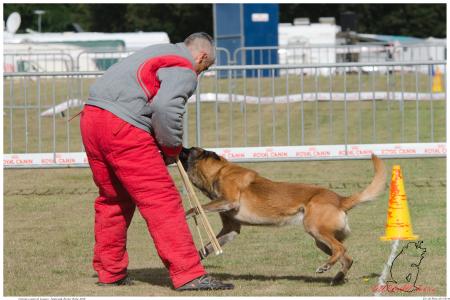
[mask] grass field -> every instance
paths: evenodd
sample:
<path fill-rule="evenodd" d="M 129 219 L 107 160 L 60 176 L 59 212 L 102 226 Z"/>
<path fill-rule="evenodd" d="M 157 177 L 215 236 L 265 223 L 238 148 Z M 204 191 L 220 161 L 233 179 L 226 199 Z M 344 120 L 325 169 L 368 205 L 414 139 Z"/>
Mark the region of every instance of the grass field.
<path fill-rule="evenodd" d="M 329 286 L 329 281 L 336 271 L 336 267 L 323 275 L 317 275 L 313 272 L 326 258 L 314 245 L 313 241 L 298 225 L 279 228 L 261 227 L 243 227 L 241 235 L 234 241 L 224 246 L 224 255 L 210 257 L 203 262 L 207 270 L 216 277 L 234 283 L 236 287 L 234 291 L 177 293 L 171 289 L 167 273 L 157 255 L 142 218 L 137 212 L 129 230 L 128 246 L 130 258 L 129 272 L 137 284 L 130 287 L 96 287 L 94 272 L 91 266 L 93 239 L 93 202 L 96 192 L 89 169 L 63 169 L 59 170 L 4 170 L 4 296 L 55 295 L 90 296 L 308 296 L 370 296 L 390 252 L 390 244 L 379 240 L 380 235 L 384 235 L 388 197 L 387 192 L 374 202 L 362 205 L 350 211 L 349 218 L 352 234 L 346 243 L 354 262 L 345 285 L 333 287 Z M 404 293 L 392 294 L 405 296 L 446 295 L 446 180 L 445 159 L 409 159 L 405 160 L 386 160 L 389 171 L 393 164 L 400 164 L 403 170 L 414 231 L 424 242 L 427 252 L 421 264 L 418 285 L 428 287 L 428 292 Z M 371 163 L 367 160 L 354 161 L 290 162 L 244 164 L 265 176 L 278 181 L 305 182 L 323 185 L 345 195 L 361 189 L 372 177 Z M 211 214 L 210 219 L 216 232 L 220 229 L 219 217 Z M 172 173 L 179 188 L 180 182 L 176 170 L 172 168 Z"/>

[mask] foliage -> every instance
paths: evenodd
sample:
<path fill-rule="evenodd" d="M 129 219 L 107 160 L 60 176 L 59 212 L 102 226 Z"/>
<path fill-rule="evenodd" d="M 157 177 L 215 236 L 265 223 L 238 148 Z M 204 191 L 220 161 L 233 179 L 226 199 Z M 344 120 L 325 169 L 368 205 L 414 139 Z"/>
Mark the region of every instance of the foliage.
<path fill-rule="evenodd" d="M 446 4 L 280 4 L 280 21 L 285 22 L 290 22 L 297 17 L 309 17 L 312 22 L 317 22 L 319 17 L 335 17 L 338 24 L 340 23 L 340 13 L 348 11 L 356 12 L 357 17 L 357 31 L 364 33 L 398 35 L 407 35 L 424 38 L 430 36 L 444 38 L 446 37 Z"/>
<path fill-rule="evenodd" d="M 164 31 L 168 33 L 171 40 L 175 42 L 180 41 L 190 33 L 198 31 L 213 33 L 213 9 L 212 4 L 199 3 L 195 4 L 29 4 L 24 3 L 20 4 L 4 4 L 4 20 L 12 11 L 18 11 L 22 17 L 22 25 L 19 31 L 23 32 L 28 28 L 36 30 L 37 26 L 37 16 L 32 12 L 37 9 L 42 9 L 47 12 L 42 18 L 42 29 L 47 32 L 53 32 L 73 30 L 72 23 L 79 23 L 85 31 L 111 32 L 156 31 Z M 356 12 L 358 21 L 357 31 L 367 33 L 409 35 L 419 37 L 427 37 L 432 36 L 442 38 L 446 37 L 446 4 L 307 4 L 291 3 L 287 4 L 280 4 L 280 22 L 292 22 L 295 17 L 308 17 L 315 23 L 319 17 L 335 17 L 339 25 L 341 13 L 347 11 Z"/>
<path fill-rule="evenodd" d="M 18 11 L 22 17 L 22 25 L 19 31 L 23 32 L 28 28 L 37 30 L 37 16 L 32 12 L 36 9 L 44 9 L 46 13 L 42 19 L 42 27 L 44 31 L 53 32 L 72 30 L 71 23 L 78 23 L 85 31 L 100 32 L 124 32 L 147 31 L 164 31 L 168 33 L 171 41 L 176 42 L 181 41 L 192 32 L 204 31 L 212 35 L 212 4 L 206 4 L 84 4 L 4 4 L 4 20 L 12 11 Z"/>

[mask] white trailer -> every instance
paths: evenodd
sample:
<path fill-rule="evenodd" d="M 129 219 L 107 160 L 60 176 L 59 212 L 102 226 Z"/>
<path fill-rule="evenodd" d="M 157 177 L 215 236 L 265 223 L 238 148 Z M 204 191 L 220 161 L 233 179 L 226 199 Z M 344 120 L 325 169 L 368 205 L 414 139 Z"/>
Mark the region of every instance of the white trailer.
<path fill-rule="evenodd" d="M 3 69 L 4 72 L 67 72 L 74 71 L 78 63 L 76 59 L 80 53 L 84 53 L 85 49 L 78 46 L 63 44 L 39 43 L 3 43 L 4 48 L 3 57 L 4 55 Z M 94 71 L 98 70 L 95 61 L 92 59 L 86 59 L 81 61 L 81 68 L 84 70 L 90 70 Z"/>

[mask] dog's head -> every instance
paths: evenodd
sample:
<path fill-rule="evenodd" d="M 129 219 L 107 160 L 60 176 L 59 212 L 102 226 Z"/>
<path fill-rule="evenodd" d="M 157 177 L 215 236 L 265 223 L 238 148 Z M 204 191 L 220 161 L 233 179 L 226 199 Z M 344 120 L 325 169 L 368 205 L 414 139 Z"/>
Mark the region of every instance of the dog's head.
<path fill-rule="evenodd" d="M 211 151 L 196 147 L 190 148 L 183 148 L 179 156 L 179 158 L 191 181 L 195 186 L 205 192 L 212 189 L 214 179 L 221 168 L 228 163 L 227 160 Z"/>

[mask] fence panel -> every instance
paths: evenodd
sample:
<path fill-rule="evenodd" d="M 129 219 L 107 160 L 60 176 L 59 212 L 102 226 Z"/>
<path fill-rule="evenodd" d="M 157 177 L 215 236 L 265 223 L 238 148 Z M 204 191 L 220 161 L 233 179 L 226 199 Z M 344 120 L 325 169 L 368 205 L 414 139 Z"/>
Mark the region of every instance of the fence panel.
<path fill-rule="evenodd" d="M 102 73 L 60 72 L 50 73 L 4 73 L 4 102 L 3 106 L 4 116 L 4 153 L 26 153 L 67 152 L 82 151 L 82 145 L 79 132 L 79 123 L 77 119 L 69 122 L 70 118 L 80 111 L 84 101 L 87 97 L 90 84 Z"/>
<path fill-rule="evenodd" d="M 77 71 L 104 71 L 114 64 L 133 53 L 135 51 L 127 50 L 104 50 L 100 51 L 84 51 L 78 54 L 76 59 L 77 63 Z"/>
<path fill-rule="evenodd" d="M 227 65 L 231 64 L 231 55 L 228 49 L 220 47 L 216 47 L 216 60 L 215 64 L 218 65 Z"/>
<path fill-rule="evenodd" d="M 335 63 L 356 62 L 371 63 L 392 61 L 393 62 L 401 62 L 424 61 L 428 60 L 437 61 L 446 59 L 446 44 L 439 42 L 429 42 L 425 43 L 404 44 L 396 43 L 360 43 L 352 45 L 297 45 L 262 47 L 244 47 L 236 49 L 232 55 L 226 48 L 216 47 L 216 65 L 241 65 L 282 64 L 282 65 Z M 102 71 L 107 69 L 113 64 L 133 53 L 134 49 L 121 50 L 113 49 L 91 50 L 65 50 L 61 49 L 48 52 L 38 50 L 20 53 L 14 52 L 4 53 L 4 72 L 45 72 Z M 290 69 L 290 73 L 296 70 Z M 278 61 L 273 61 L 275 57 Z"/>
<path fill-rule="evenodd" d="M 446 98 L 445 85 L 446 77 L 444 60 L 439 62 L 391 63 L 350 63 L 280 66 L 282 65 L 217 67 L 203 74 L 200 78 L 196 96 L 198 101 L 195 109 L 189 111 L 189 142 L 195 137 L 195 144 L 207 147 L 218 147 L 302 145 L 399 143 L 445 142 L 445 116 Z M 217 76 L 217 73 L 226 74 L 228 76 Z M 262 76 L 264 71 L 270 76 Z"/>
<path fill-rule="evenodd" d="M 71 55 L 67 53 L 57 52 L 52 52 L 46 53 L 42 52 L 28 53 L 29 52 L 20 53 L 14 52 L 16 53 L 3 53 L 4 60 L 4 64 L 3 68 L 4 72 L 67 72 L 74 71 L 75 66 L 74 61 Z"/>
<path fill-rule="evenodd" d="M 278 63 L 283 65 L 288 64 L 310 64 L 335 63 L 356 62 L 367 63 L 390 62 L 402 62 L 425 61 L 430 60 L 437 61 L 446 59 L 446 43 L 417 43 L 411 44 L 389 43 L 359 43 L 352 45 L 337 45 L 333 44 L 315 45 L 299 45 L 277 46 L 253 47 L 242 47 L 235 50 L 233 54 L 233 64 L 251 65 L 274 64 L 269 61 L 275 51 L 278 56 Z"/>
<path fill-rule="evenodd" d="M 335 145 L 426 143 L 445 143 L 446 131 L 446 61 L 423 62 L 385 63 L 353 63 L 302 65 L 224 66 L 214 67 L 200 75 L 196 94 L 191 97 L 186 106 L 184 144 L 188 146 L 196 145 L 209 148 L 240 147 L 269 147 Z M 48 153 L 55 159 L 62 153 L 79 153 L 83 151 L 79 130 L 79 119 L 70 120 L 81 108 L 88 95 L 89 87 L 102 72 L 75 72 L 4 73 L 4 151 L 5 155 Z M 256 76 L 249 77 L 247 71 L 252 71 Z"/>

